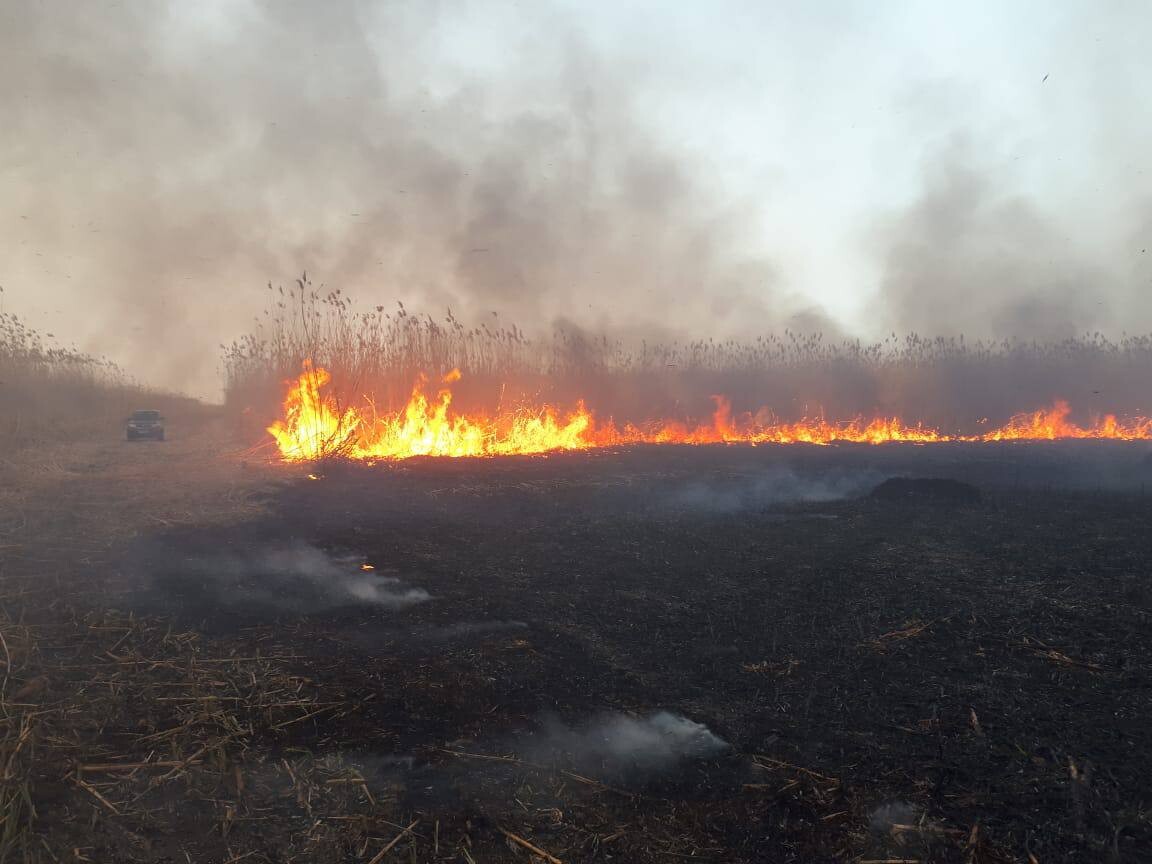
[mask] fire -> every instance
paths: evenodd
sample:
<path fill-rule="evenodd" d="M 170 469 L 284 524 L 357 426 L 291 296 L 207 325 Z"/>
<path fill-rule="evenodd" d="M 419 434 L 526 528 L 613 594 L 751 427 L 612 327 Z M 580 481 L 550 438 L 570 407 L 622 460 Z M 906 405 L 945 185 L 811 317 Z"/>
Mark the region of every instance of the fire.
<path fill-rule="evenodd" d="M 1152 418 L 1124 420 L 1108 414 L 1084 428 L 1069 421 L 1070 407 L 1059 401 L 1051 409 L 1016 415 L 1005 426 L 973 436 L 950 434 L 922 424 L 908 424 L 897 417 L 830 421 L 822 417 L 790 423 L 780 422 L 768 411 L 734 416 L 728 399 L 715 395 L 715 409 L 710 422 L 696 425 L 669 420 L 618 426 L 610 419 L 601 421 L 582 403 L 567 411 L 549 405 L 505 411 L 492 416 L 481 414 L 465 416 L 453 411 L 451 385 L 462 377 L 458 369 L 443 377 L 434 395 L 427 393 L 427 378 L 418 378 L 403 411 L 381 414 L 367 398 L 360 407 L 344 406 L 325 389 L 332 379 L 328 371 L 306 362 L 299 378 L 290 384 L 284 403 L 284 417 L 268 427 L 285 461 L 306 461 L 333 456 L 364 460 L 395 460 L 418 456 L 482 456 L 526 454 L 638 444 L 792 443 L 827 444 L 838 442 L 867 443 L 1084 439 L 1152 440 Z"/>
<path fill-rule="evenodd" d="M 289 461 L 302 461 L 343 452 L 352 441 L 360 422 L 358 414 L 354 409 L 340 410 L 321 392 L 331 379 L 330 373 L 322 368 L 316 369 L 306 360 L 301 374 L 295 384 L 291 386 L 284 402 L 285 418 L 267 429 L 275 437 L 283 458 Z"/>
<path fill-rule="evenodd" d="M 284 405 L 285 417 L 268 428 L 278 445 L 284 460 L 301 461 L 336 455 L 356 459 L 399 459 L 422 455 L 454 457 L 538 453 L 555 450 L 588 448 L 605 442 L 602 430 L 596 430 L 591 413 L 581 405 L 564 415 L 550 406 L 535 412 L 521 410 L 507 415 L 467 417 L 451 413 L 452 391 L 446 386 L 461 378 L 457 369 L 442 378 L 442 386 L 432 398 L 425 391 L 427 380 L 419 377 L 402 412 L 380 415 L 368 399 L 362 409 L 343 408 L 321 394 L 331 377 L 327 371 L 308 364 L 288 392 Z"/>
<path fill-rule="evenodd" d="M 981 436 L 984 441 L 1016 440 L 1097 439 L 1138 440 L 1152 439 L 1152 419 L 1139 417 L 1125 422 L 1110 414 L 1104 415 L 1093 426 L 1085 428 L 1072 423 L 1067 419 L 1071 409 L 1065 401 L 1057 401 L 1051 409 L 1016 415 L 1005 426 Z"/>

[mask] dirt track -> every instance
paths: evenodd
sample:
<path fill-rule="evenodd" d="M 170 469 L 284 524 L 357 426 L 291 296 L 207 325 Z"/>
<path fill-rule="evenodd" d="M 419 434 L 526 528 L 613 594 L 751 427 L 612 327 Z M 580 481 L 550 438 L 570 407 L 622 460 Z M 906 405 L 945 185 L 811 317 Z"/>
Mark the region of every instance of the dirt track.
<path fill-rule="evenodd" d="M 1152 847 L 1148 809 L 1152 546 L 1152 502 L 1141 493 L 1146 454 L 1134 448 L 691 449 L 325 469 L 266 467 L 250 457 L 217 458 L 218 434 L 211 428 L 168 445 L 103 443 L 55 465 L 6 512 L 3 569 L 11 664 L 9 728 L 29 714 L 36 759 L 19 763 L 38 817 L 31 827 L 57 855 L 76 846 L 97 861 L 365 861 L 395 840 L 387 860 L 528 861 L 522 839 L 563 861 L 820 861 L 904 859 L 930 861 L 1143 861 Z M 642 723 L 661 710 L 704 724 L 731 749 L 652 761 L 600 744 L 625 716 Z M 882 503 L 858 497 L 882 477 L 903 473 L 945 474 L 976 482 L 987 494 L 978 506 Z M 1097 489 L 1111 477 L 1124 491 Z"/>

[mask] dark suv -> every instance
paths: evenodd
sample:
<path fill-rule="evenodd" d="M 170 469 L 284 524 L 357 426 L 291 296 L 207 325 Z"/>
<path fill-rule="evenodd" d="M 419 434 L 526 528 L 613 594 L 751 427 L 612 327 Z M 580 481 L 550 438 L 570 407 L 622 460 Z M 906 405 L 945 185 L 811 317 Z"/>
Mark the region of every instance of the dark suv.
<path fill-rule="evenodd" d="M 163 418 L 157 410 L 138 410 L 133 412 L 127 423 L 127 440 L 136 440 L 142 438 L 149 438 L 159 441 L 163 441 L 165 437 L 165 431 L 163 423 Z"/>

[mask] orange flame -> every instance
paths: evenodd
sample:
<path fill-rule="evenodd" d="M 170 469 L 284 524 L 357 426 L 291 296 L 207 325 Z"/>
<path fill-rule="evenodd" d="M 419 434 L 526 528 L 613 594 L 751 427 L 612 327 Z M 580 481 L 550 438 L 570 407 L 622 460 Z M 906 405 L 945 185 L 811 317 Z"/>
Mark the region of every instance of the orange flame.
<path fill-rule="evenodd" d="M 646 443 L 708 444 L 715 443 L 858 443 L 1038 440 L 1071 438 L 1152 439 L 1152 419 L 1140 418 L 1124 421 L 1107 414 L 1087 428 L 1069 422 L 1070 407 L 1059 401 L 1051 409 L 1017 415 L 1001 428 L 973 436 L 951 435 L 921 424 L 910 425 L 897 418 L 858 418 L 840 422 L 818 418 L 789 423 L 777 422 L 766 409 L 754 415 L 734 416 L 728 398 L 713 396 L 716 407 L 710 423 L 695 426 L 673 420 L 617 427 L 611 420 L 598 421 L 582 402 L 567 413 L 549 405 L 497 414 L 465 416 L 451 412 L 452 393 L 448 386 L 462 376 L 457 369 L 442 378 L 443 387 L 431 398 L 425 393 L 426 377 L 420 376 L 403 411 L 381 415 L 367 398 L 361 408 L 345 407 L 324 390 L 332 378 L 326 370 L 306 362 L 300 377 L 290 385 L 284 403 L 284 417 L 268 427 L 285 461 L 305 461 L 332 456 L 360 459 L 401 459 L 417 456 L 478 456 L 528 454 Z"/>
<path fill-rule="evenodd" d="M 1146 440 L 1152 438 L 1152 418 L 1137 418 L 1123 422 L 1111 413 L 1100 418 L 1090 427 L 1080 427 L 1067 420 L 1071 410 L 1067 402 L 1060 400 L 1051 409 L 1016 415 L 1004 426 L 983 435 L 980 439 L 990 441 L 1013 440 L 1100 439 L 1135 440 Z"/>

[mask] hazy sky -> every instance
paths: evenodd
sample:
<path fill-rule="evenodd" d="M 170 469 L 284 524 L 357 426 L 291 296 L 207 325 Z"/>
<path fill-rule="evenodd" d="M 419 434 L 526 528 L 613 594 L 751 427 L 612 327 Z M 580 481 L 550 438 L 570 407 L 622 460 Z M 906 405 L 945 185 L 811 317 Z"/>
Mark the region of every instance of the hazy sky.
<path fill-rule="evenodd" d="M 144 380 L 210 395 L 216 387 L 217 346 L 245 332 L 263 301 L 265 282 L 288 282 L 301 270 L 367 305 L 401 300 L 439 315 L 448 305 L 465 316 L 496 309 L 531 329 L 561 317 L 621 333 L 722 336 L 814 325 L 866 336 L 895 331 L 1056 338 L 1087 329 L 1152 330 L 1152 117 L 1152 4 L 1145 2 L 710 2 L 284 2 L 237 0 L 189 3 L 0 2 L 0 281 L 3 307 L 69 341 L 122 362 Z"/>

